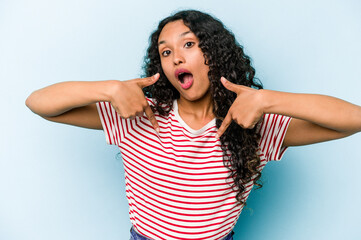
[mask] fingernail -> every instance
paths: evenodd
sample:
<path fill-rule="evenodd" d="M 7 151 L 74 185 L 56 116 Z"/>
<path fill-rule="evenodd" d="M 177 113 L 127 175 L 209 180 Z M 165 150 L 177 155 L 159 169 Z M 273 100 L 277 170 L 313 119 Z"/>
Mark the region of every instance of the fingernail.
<path fill-rule="evenodd" d="M 159 131 L 160 131 L 159 128 L 154 129 L 156 130 L 156 134 L 158 138 L 160 138 Z"/>
<path fill-rule="evenodd" d="M 217 132 L 215 136 L 218 140 L 219 138 L 219 136 Z"/>

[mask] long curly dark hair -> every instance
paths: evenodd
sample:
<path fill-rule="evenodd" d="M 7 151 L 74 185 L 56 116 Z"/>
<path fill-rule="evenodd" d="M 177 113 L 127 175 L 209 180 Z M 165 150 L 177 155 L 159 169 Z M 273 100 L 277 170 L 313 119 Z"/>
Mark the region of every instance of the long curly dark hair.
<path fill-rule="evenodd" d="M 143 89 L 146 96 L 154 99 L 155 105 L 152 109 L 162 115 L 167 115 L 173 104 L 173 100 L 179 98 L 179 93 L 168 80 L 162 69 L 160 57 L 158 50 L 158 38 L 164 26 L 168 23 L 180 20 L 196 35 L 199 40 L 199 47 L 204 54 L 205 62 L 209 67 L 208 75 L 210 82 L 210 91 L 213 101 L 213 112 L 216 117 L 216 126 L 219 128 L 229 109 L 237 96 L 234 92 L 227 90 L 222 84 L 220 80 L 221 76 L 236 84 L 248 86 L 258 89 L 262 89 L 262 85 L 255 77 L 255 70 L 251 65 L 250 58 L 244 53 L 243 48 L 235 39 L 233 33 L 226 29 L 222 22 L 207 14 L 194 10 L 187 10 L 178 12 L 166 18 L 159 23 L 158 28 L 150 35 L 150 43 L 145 58 L 144 71 L 146 76 L 151 76 L 156 73 L 160 73 L 160 78 L 155 84 Z M 257 130 L 258 126 L 252 129 L 244 129 L 234 122 L 232 122 L 220 139 L 223 152 L 224 152 L 223 163 L 230 171 L 229 177 L 233 178 L 232 189 L 237 192 L 236 199 L 241 203 L 246 204 L 242 197 L 245 190 L 244 184 L 253 180 L 258 187 L 262 187 L 260 181 L 261 173 L 259 169 L 260 159 L 257 152 L 260 136 Z M 171 107 L 165 109 L 164 106 Z M 228 149 L 230 154 L 226 154 Z"/>

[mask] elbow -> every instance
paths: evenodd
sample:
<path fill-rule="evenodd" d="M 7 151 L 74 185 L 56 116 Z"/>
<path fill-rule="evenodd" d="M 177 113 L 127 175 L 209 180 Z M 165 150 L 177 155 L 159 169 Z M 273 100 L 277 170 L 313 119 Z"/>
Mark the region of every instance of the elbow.
<path fill-rule="evenodd" d="M 65 112 L 65 110 L 63 111 L 60 110 L 54 106 L 54 102 L 50 101 L 42 94 L 37 91 L 35 91 L 29 95 L 25 101 L 25 105 L 34 113 L 38 115 L 43 118 L 48 119 L 52 117 L 55 117 Z"/>
<path fill-rule="evenodd" d="M 37 96 L 36 91 L 29 95 L 25 101 L 25 105 L 34 113 L 40 116 L 44 117 L 45 115 L 41 112 L 40 107 L 41 107 L 38 100 L 36 94 Z"/>
<path fill-rule="evenodd" d="M 34 112 L 33 107 L 33 96 L 32 98 L 33 93 L 27 97 L 25 101 L 25 105 L 32 111 Z"/>

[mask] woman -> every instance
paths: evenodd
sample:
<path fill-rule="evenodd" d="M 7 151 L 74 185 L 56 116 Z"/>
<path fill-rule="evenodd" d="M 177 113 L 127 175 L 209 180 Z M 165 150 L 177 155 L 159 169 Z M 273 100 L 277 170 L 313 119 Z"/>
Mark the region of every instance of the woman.
<path fill-rule="evenodd" d="M 126 176 L 126 192 L 129 204 L 129 212 L 132 226 L 131 239 L 232 239 L 232 230 L 244 206 L 250 191 L 260 178 L 262 169 L 269 160 L 280 160 L 287 147 L 309 144 L 345 137 L 361 131 L 361 107 L 332 97 L 309 94 L 297 94 L 263 90 L 261 84 L 254 79 L 255 70 L 232 34 L 217 19 L 198 11 L 181 11 L 161 21 L 152 35 L 145 62 L 145 78 L 124 81 L 68 82 L 59 83 L 36 91 L 28 97 L 26 104 L 32 111 L 49 120 L 89 128 L 104 130 L 107 142 L 119 146 L 123 159 Z"/>

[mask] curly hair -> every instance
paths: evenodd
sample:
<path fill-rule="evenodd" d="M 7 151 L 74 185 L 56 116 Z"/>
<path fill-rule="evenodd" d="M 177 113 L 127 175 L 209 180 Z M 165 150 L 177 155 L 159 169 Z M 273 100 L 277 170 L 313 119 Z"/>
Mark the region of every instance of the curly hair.
<path fill-rule="evenodd" d="M 229 109 L 237 96 L 234 92 L 227 90 L 221 83 L 220 79 L 222 75 L 231 82 L 242 85 L 258 89 L 262 89 L 262 85 L 255 77 L 255 70 L 251 65 L 251 60 L 244 52 L 242 46 L 238 44 L 232 32 L 226 29 L 222 22 L 207 14 L 196 10 L 187 10 L 178 12 L 164 19 L 159 23 L 158 28 L 150 35 L 150 43 L 144 61 L 144 68 L 145 76 L 151 76 L 156 73 L 160 73 L 160 78 L 155 84 L 143 89 L 145 95 L 154 99 L 155 105 L 152 109 L 162 115 L 167 115 L 173 105 L 173 100 L 179 98 L 179 93 L 168 80 L 162 69 L 160 57 L 158 50 L 158 38 L 164 26 L 168 23 L 180 20 L 194 33 L 199 40 L 199 47 L 203 53 L 205 61 L 204 63 L 209 66 L 208 77 L 210 81 L 210 93 L 212 97 L 213 105 L 213 112 L 216 117 L 216 126 L 219 128 Z M 243 196 L 245 189 L 244 184 L 254 180 L 256 186 L 262 187 L 260 181 L 261 173 L 259 169 L 260 163 L 260 159 L 257 153 L 260 136 L 259 132 L 257 131 L 259 123 L 252 129 L 244 129 L 234 122 L 232 122 L 220 139 L 223 153 L 223 160 L 224 166 L 228 168 L 230 173 L 228 177 L 233 179 L 231 186 L 233 190 L 237 192 L 236 197 L 238 202 L 245 204 Z M 166 110 L 163 106 L 169 106 Z"/>

